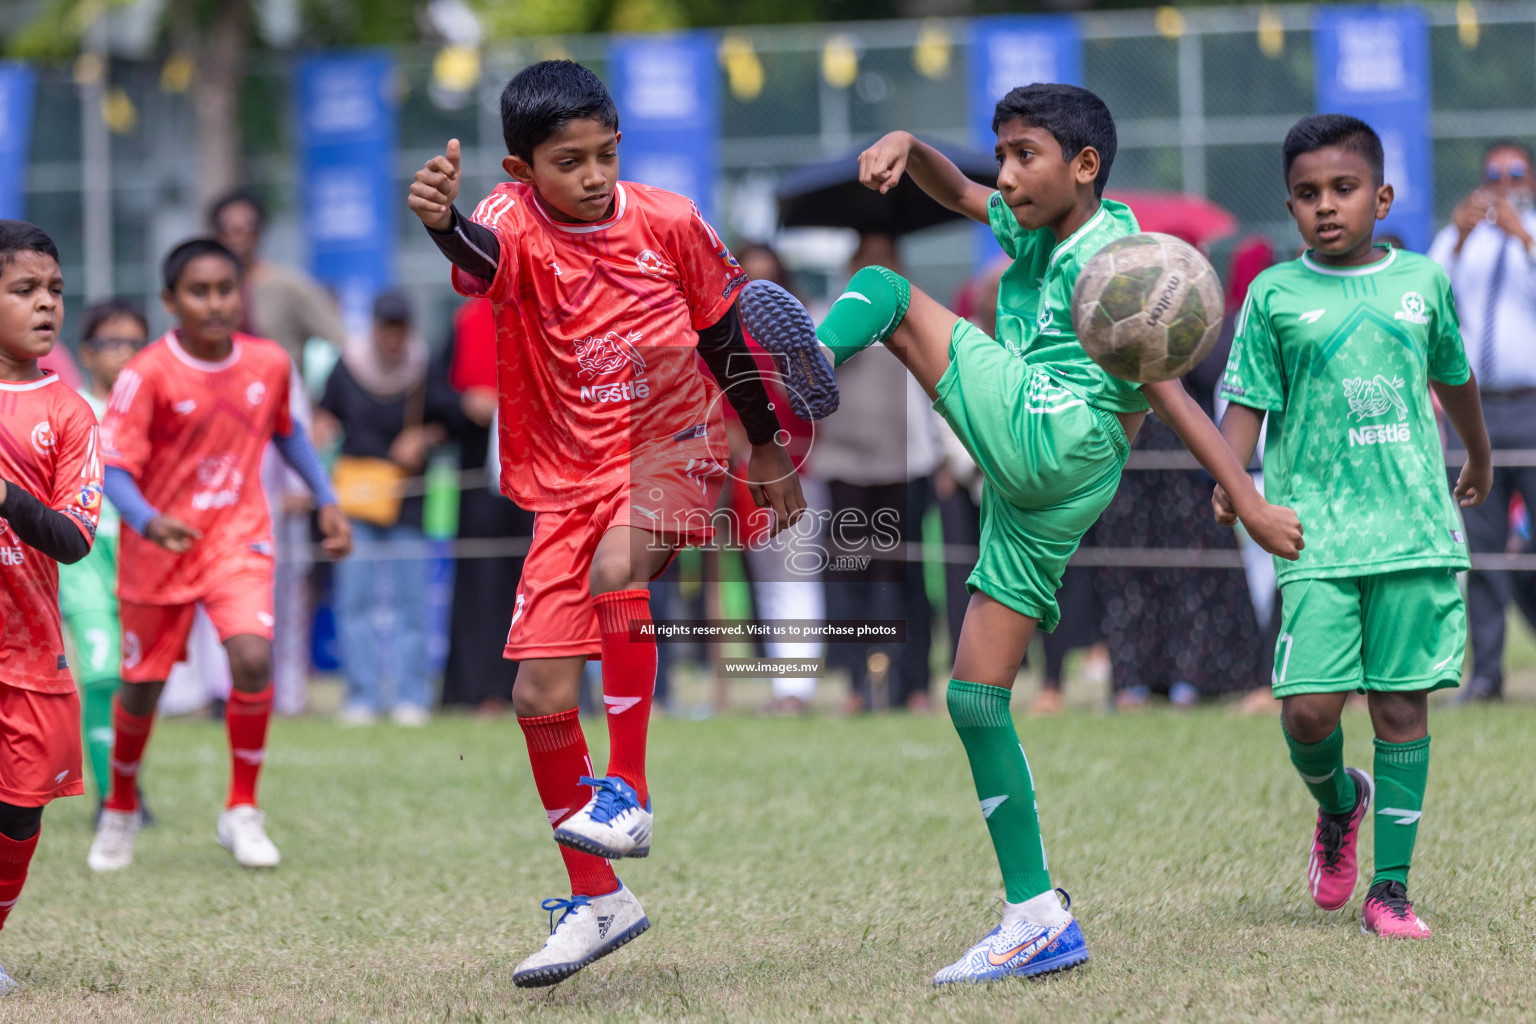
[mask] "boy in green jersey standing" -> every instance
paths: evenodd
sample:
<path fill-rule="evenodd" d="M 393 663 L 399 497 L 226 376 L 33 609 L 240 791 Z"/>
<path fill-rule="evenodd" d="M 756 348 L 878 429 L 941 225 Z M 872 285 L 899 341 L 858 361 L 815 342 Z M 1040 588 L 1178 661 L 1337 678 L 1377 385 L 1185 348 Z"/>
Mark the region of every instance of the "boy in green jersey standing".
<path fill-rule="evenodd" d="M 1001 869 L 1006 895 L 1001 924 L 933 978 L 939 984 L 1039 975 L 1078 966 L 1089 959 L 1084 935 L 1053 889 L 1040 831 L 1033 780 L 1010 713 L 1010 690 L 1036 627 L 1053 631 L 1060 617 L 1056 596 L 1067 561 L 1115 493 L 1132 438 L 1150 407 L 1176 432 L 1218 481 L 1232 489 L 1240 517 L 1258 542 L 1273 554 L 1295 559 L 1303 541 L 1295 513 L 1264 502 L 1212 423 L 1176 381 L 1142 385 L 1112 377 L 1089 358 L 1072 330 L 1071 295 L 1082 266 L 1105 244 L 1139 230 L 1130 209 L 1102 196 L 1116 148 L 1115 123 L 1103 101 L 1087 90 L 1057 83 L 1014 88 L 997 103 L 993 121 L 999 170 L 996 190 L 972 182 L 941 154 L 902 131 L 887 135 L 860 156 L 860 179 L 883 193 L 906 175 L 947 208 L 988 225 L 1012 262 L 1000 281 L 997 338 L 989 337 L 887 268 L 874 266 L 856 272 L 819 328 L 813 328 L 797 304 L 768 281 L 755 281 L 743 290 L 741 317 L 756 341 L 780 360 L 791 397 L 813 420 L 835 408 L 837 391 L 828 361 L 840 364 L 874 343 L 884 343 L 902 360 L 985 474 L 979 559 L 966 584 L 971 591 L 947 695 L 947 706 L 969 760 L 981 812 Z"/>
<path fill-rule="evenodd" d="M 1231 403 L 1220 428 L 1239 460 L 1251 458 L 1266 414 L 1265 481 L 1268 498 L 1295 508 L 1307 527 L 1307 547 L 1295 562 L 1276 562 L 1284 612 L 1272 679 L 1292 762 L 1320 806 L 1308 870 L 1309 889 L 1320 908 L 1337 911 L 1350 900 L 1358 876 L 1356 842 L 1359 827 L 1375 799 L 1374 874 L 1362 912 L 1365 933 L 1426 939 L 1431 931 L 1416 915 L 1405 890 L 1428 770 L 1427 695 L 1460 682 L 1467 631 L 1466 612 L 1455 574 L 1469 565 L 1459 509 L 1482 503 L 1491 485 L 1491 458 L 1476 384 L 1465 355 L 1448 278 L 1425 256 L 1372 244 L 1374 225 L 1390 210 L 1394 189 L 1384 181 L 1382 144 L 1370 126 L 1352 117 L 1326 113 L 1298 121 L 1283 142 L 1287 203 L 1309 251 L 1255 279 L 1241 312 L 1221 392 Z M 1340 714 L 1350 691 L 1366 691 L 1375 735 L 1374 777 L 1343 764 Z M 1430 391 L 1434 390 L 1469 455 L 1452 494 L 1448 486 Z M 1213 498 L 1219 521 L 1235 521 L 1228 494 L 1218 485 Z"/>

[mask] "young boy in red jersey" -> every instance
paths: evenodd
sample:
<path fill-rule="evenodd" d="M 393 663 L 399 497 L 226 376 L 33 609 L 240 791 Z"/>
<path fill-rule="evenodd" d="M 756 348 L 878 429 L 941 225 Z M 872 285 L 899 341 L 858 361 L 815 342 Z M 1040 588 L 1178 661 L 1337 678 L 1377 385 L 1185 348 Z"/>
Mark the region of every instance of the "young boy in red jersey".
<path fill-rule="evenodd" d="M 537 515 L 504 655 L 519 662 L 513 703 L 527 741 L 535 782 L 570 875 L 572 898 L 545 900 L 552 931 L 542 950 L 520 963 L 512 979 L 520 986 L 554 985 L 650 927 L 638 900 L 617 879 L 607 859 L 648 855 L 652 816 L 643 760 L 657 666 L 647 587 L 682 546 L 704 543 L 729 457 L 717 386 L 698 367 L 699 355 L 728 392 L 752 445 L 748 484 L 759 507 L 772 507 L 780 529 L 806 507 L 788 453 L 777 441 L 779 425 L 743 339 L 735 299 L 747 276 L 688 198 L 618 178 L 618 113 L 606 89 L 591 71 L 570 61 L 543 61 L 512 78 L 500 98 L 509 176 L 466 220 L 452 207 L 461 183 L 457 139 L 416 173 L 408 203 L 453 265 L 452 282 L 462 294 L 489 298 L 497 319 L 502 490 Z M 601 657 L 610 739 L 608 776 L 595 779 L 576 709 L 581 668 L 590 657 Z"/>
<path fill-rule="evenodd" d="M 37 363 L 57 342 L 63 317 L 63 284 L 56 246 L 46 233 L 26 222 L 0 219 L 0 625 L 0 808 L 0 928 L 20 895 L 37 844 L 43 808 L 54 798 L 83 794 L 79 699 L 65 659 L 58 599 L 58 562 L 76 563 L 90 551 L 101 505 L 101 467 L 94 414 L 82 398 Z M 0 995 L 15 989 L 16 984 L 0 967 Z"/>
<path fill-rule="evenodd" d="M 241 265 L 229 250 L 211 239 L 195 239 L 178 245 L 165 259 L 163 304 L 179 325 L 135 356 L 117 377 L 102 426 L 107 492 L 127 528 L 121 535 L 118 580 L 123 636 L 123 683 L 115 703 L 111 788 L 88 859 L 95 872 L 128 867 L 138 826 L 136 780 L 160 694 L 173 663 L 183 659 L 197 603 L 203 604 L 229 655 L 233 687 L 225 714 L 233 766 L 226 808 L 217 821 L 216 837 L 243 867 L 274 867 L 280 853 L 266 834 L 255 796 L 272 702 L 273 540 L 258 468 L 269 440 L 304 479 L 316 498 L 326 554 L 339 559 L 350 550 L 350 529 L 306 434 L 289 416 L 290 359 L 277 343 L 235 332 L 241 317 Z"/>

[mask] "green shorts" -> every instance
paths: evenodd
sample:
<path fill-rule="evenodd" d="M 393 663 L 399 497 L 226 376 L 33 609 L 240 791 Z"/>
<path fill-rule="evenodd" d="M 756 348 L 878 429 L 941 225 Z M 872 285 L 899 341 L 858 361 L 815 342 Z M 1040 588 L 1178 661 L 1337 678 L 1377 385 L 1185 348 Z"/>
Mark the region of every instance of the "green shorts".
<path fill-rule="evenodd" d="M 1389 692 L 1425 691 L 1460 685 L 1468 628 L 1465 606 L 1454 569 L 1436 567 L 1344 578 L 1295 580 L 1282 585 L 1283 623 L 1276 649 L 1273 682 L 1275 697 L 1354 690 Z"/>
<path fill-rule="evenodd" d="M 117 537 L 98 536 L 87 556 L 75 564 L 59 566 L 60 607 L 74 651 L 70 662 L 80 687 L 119 678 L 121 670 L 121 633 L 116 592 Z"/>
<path fill-rule="evenodd" d="M 1053 631 L 1060 618 L 1056 597 L 1068 561 L 1084 535 L 1113 499 L 1130 447 L 1116 415 L 1094 408 L 1053 380 L 1041 366 L 1027 364 L 976 327 L 962 320 L 953 328 L 948 369 L 938 383 L 935 405 L 984 474 L 979 560 L 967 581 L 969 591 L 980 591 L 1024 615 L 1039 619 L 1042 630 Z"/>

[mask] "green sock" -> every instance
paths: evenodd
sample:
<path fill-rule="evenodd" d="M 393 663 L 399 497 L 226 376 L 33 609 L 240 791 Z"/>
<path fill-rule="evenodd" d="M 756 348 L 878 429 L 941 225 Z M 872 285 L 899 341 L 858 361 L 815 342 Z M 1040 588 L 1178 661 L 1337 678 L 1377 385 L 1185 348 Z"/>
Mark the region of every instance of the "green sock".
<path fill-rule="evenodd" d="M 1331 735 L 1322 741 L 1314 744 L 1301 743 L 1286 733 L 1292 763 L 1325 814 L 1347 814 L 1354 809 L 1356 798 L 1355 783 L 1346 771 L 1343 762 L 1343 739 L 1342 726 L 1338 726 Z"/>
<path fill-rule="evenodd" d="M 1052 889 L 1039 824 L 1032 776 L 1009 711 L 1011 692 L 1003 687 L 951 680 L 947 692 L 948 710 L 967 753 L 981 806 L 1001 869 L 1008 902 L 1017 904 Z"/>
<path fill-rule="evenodd" d="M 868 266 L 856 272 L 817 330 L 818 340 L 834 353 L 834 366 L 839 366 L 863 349 L 888 338 L 906 314 L 911 298 L 911 284 L 899 274 L 880 266 Z"/>
<path fill-rule="evenodd" d="M 114 678 L 106 678 L 81 684 L 81 717 L 83 736 L 99 798 L 105 800 L 111 781 L 110 759 L 113 744 L 112 703 L 120 681 Z"/>
<path fill-rule="evenodd" d="M 1387 743 L 1376 738 L 1374 756 L 1376 817 L 1374 840 L 1375 866 L 1372 884 L 1385 880 L 1394 880 L 1406 885 L 1422 808 L 1428 773 L 1430 739 L 1427 735 L 1421 740 L 1400 744 Z"/>

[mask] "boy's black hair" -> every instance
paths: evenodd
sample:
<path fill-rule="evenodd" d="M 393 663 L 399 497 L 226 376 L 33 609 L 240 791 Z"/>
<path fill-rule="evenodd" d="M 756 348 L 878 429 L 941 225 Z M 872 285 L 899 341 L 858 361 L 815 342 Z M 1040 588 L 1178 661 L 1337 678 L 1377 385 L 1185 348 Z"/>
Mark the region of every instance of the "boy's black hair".
<path fill-rule="evenodd" d="M 38 252 L 52 257 L 56 263 L 60 261 L 57 245 L 48 234 L 30 222 L 20 220 L 0 219 L 0 272 L 8 268 L 19 252 Z"/>
<path fill-rule="evenodd" d="M 619 122 L 617 107 L 603 83 L 591 70 L 571 60 L 547 60 L 528 66 L 511 79 L 501 94 L 500 107 L 505 144 L 510 154 L 531 162 L 534 149 L 572 121 L 592 118 L 611 130 L 618 130 Z"/>
<path fill-rule="evenodd" d="M 238 204 L 247 204 L 253 208 L 257 217 L 258 227 L 264 226 L 266 218 L 266 208 L 259 195 L 252 189 L 242 186 L 231 190 L 218 197 L 208 208 L 207 220 L 209 229 L 216 233 L 221 230 L 220 217 L 228 207 Z"/>
<path fill-rule="evenodd" d="M 148 322 L 143 312 L 137 304 L 125 298 L 111 298 L 93 304 L 86 309 L 82 317 L 82 324 L 80 336 L 82 342 L 91 340 L 105 321 L 120 316 L 128 316 L 137 321 L 147 335 L 149 330 Z"/>
<path fill-rule="evenodd" d="M 193 238 L 179 244 L 166 256 L 162 266 L 163 285 L 166 291 L 173 293 L 187 267 L 193 260 L 203 256 L 213 255 L 227 260 L 234 269 L 237 282 L 243 278 L 243 271 L 239 259 L 226 246 L 211 238 Z"/>
<path fill-rule="evenodd" d="M 1053 136 L 1062 149 L 1064 160 L 1070 161 L 1084 149 L 1091 146 L 1099 153 L 1100 167 L 1094 182 L 1095 196 L 1102 197 L 1116 152 L 1117 138 L 1114 120 L 1105 103 L 1091 91 L 1076 86 L 1054 83 L 1037 83 L 1014 88 L 996 104 L 992 125 L 994 134 L 1007 121 L 1018 119 Z"/>
<path fill-rule="evenodd" d="M 1533 163 L 1533 154 L 1531 148 L 1523 142 L 1510 138 L 1501 138 L 1490 143 L 1484 150 L 1482 159 L 1485 163 L 1494 152 L 1501 150 L 1512 150 L 1522 153 L 1528 163 Z"/>
<path fill-rule="evenodd" d="M 1361 156 L 1371 167 L 1376 188 L 1384 184 L 1384 159 L 1382 143 L 1376 131 L 1367 123 L 1349 115 L 1326 113 L 1301 118 L 1288 132 L 1283 143 L 1283 169 L 1287 183 L 1295 158 L 1333 145 Z"/>

